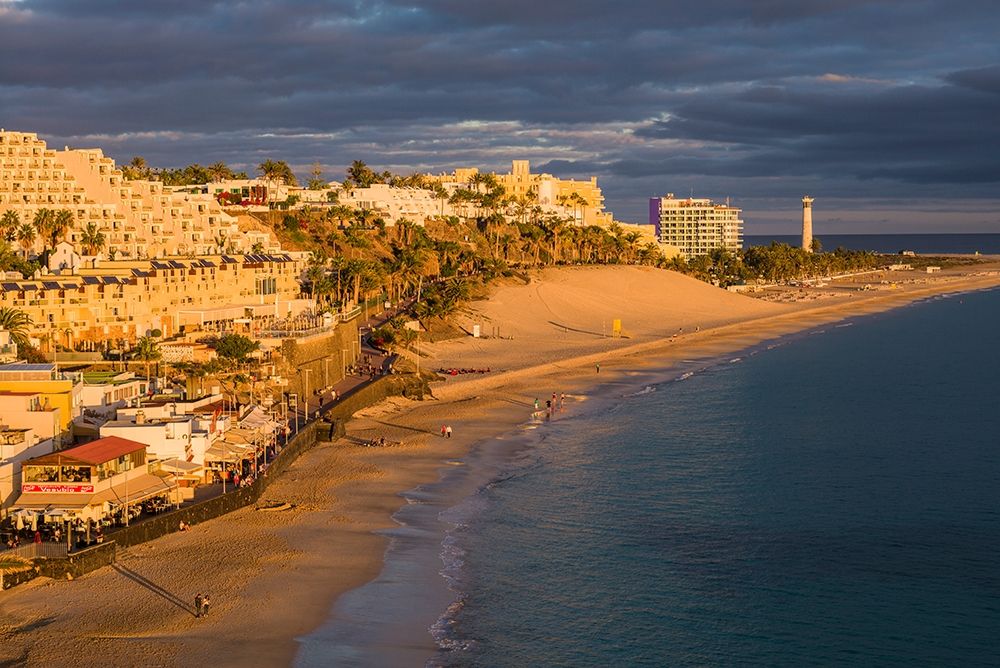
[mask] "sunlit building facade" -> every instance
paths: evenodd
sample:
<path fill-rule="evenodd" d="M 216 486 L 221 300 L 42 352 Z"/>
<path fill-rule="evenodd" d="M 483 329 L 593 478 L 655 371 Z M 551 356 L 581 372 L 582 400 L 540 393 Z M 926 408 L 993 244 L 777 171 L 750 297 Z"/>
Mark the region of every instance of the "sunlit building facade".
<path fill-rule="evenodd" d="M 73 215 L 72 225 L 62 237 L 88 254 L 102 254 L 106 257 L 136 259 L 217 252 L 221 248 L 234 252 L 249 251 L 256 243 L 269 241 L 266 233 L 241 230 L 235 219 L 224 212 L 214 196 L 171 191 L 158 181 L 127 180 L 116 164 L 99 149 L 75 149 L 53 150 L 33 133 L 0 130 L 0 216 L 9 210 L 15 212 L 22 223 L 31 223 L 38 209 L 67 210 Z M 82 232 L 91 224 L 105 237 L 101 248 L 84 249 Z M 40 253 L 47 241 L 41 235 L 19 247 L 28 254 Z"/>
<path fill-rule="evenodd" d="M 724 204 L 718 204 L 709 199 L 675 199 L 672 193 L 665 197 L 649 199 L 649 223 L 653 225 L 660 244 L 678 249 L 680 255 L 687 259 L 707 254 L 716 249 L 723 248 L 734 252 L 743 247 L 743 221 L 740 217 L 741 209 Z"/>

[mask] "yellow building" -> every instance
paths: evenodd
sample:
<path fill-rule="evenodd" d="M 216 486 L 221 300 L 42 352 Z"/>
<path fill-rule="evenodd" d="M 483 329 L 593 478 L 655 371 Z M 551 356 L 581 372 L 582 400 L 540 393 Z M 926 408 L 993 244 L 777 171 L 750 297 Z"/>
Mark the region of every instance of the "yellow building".
<path fill-rule="evenodd" d="M 558 178 L 546 173 L 532 174 L 529 160 L 513 160 L 510 173 L 495 175 L 507 194 L 515 200 L 526 198 L 531 204 L 540 206 L 543 212 L 572 218 L 577 224 L 607 226 L 613 223 L 613 215 L 604 211 L 604 197 L 595 176 L 586 181 Z M 466 187 L 479 172 L 478 168 L 457 168 L 453 174 L 428 175 L 428 179 L 437 181 L 450 188 Z"/>
<path fill-rule="evenodd" d="M 301 313 L 312 305 L 311 300 L 301 298 L 299 279 L 307 263 L 306 253 L 283 252 L 279 254 L 228 255 L 140 261 L 94 262 L 72 273 L 46 274 L 30 280 L 9 277 L 0 279 L 0 305 L 23 311 L 33 320 L 30 336 L 43 342 L 55 339 L 63 346 L 77 348 L 81 342 L 95 343 L 121 339 L 131 341 L 157 328 L 166 336 L 212 323 L 285 317 Z"/>
<path fill-rule="evenodd" d="M 67 210 L 73 214 L 73 225 L 64 238 L 82 250 L 81 233 L 92 222 L 105 236 L 104 252 L 110 257 L 141 258 L 218 252 L 218 247 L 247 252 L 258 242 L 268 245 L 270 235 L 257 231 L 242 231 L 234 218 L 225 213 L 212 195 L 173 192 L 158 181 L 127 180 L 111 159 L 98 149 L 76 149 L 52 150 L 36 134 L 0 130 L 0 214 L 10 210 L 17 213 L 22 223 L 30 223 L 38 209 Z M 43 248 L 44 240 L 38 237 L 26 251 L 37 252 Z"/>
<path fill-rule="evenodd" d="M 0 365 L 0 405 L 7 408 L 8 417 L 17 413 L 23 418 L 17 426 L 31 428 L 42 438 L 56 437 L 58 443 L 60 435 L 67 436 L 73 418 L 80 414 L 83 383 L 79 374 L 56 371 L 55 365 L 50 363 L 34 364 L 13 363 Z M 19 400 L 26 400 L 23 416 L 10 402 Z"/>

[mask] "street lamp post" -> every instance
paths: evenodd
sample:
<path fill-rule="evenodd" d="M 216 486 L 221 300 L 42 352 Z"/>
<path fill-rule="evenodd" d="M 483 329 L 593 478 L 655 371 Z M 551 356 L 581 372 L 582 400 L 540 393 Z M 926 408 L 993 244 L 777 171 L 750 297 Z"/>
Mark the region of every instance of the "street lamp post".
<path fill-rule="evenodd" d="M 226 442 L 223 438 L 222 443 L 222 476 L 223 494 L 227 493 L 226 492 L 226 485 L 228 474 L 226 456 Z"/>
<path fill-rule="evenodd" d="M 128 490 L 128 468 L 126 468 L 125 483 L 125 501 L 124 499 L 125 526 L 128 527 L 129 525 L 129 508 L 128 503 L 129 499 Z"/>
<path fill-rule="evenodd" d="M 307 368 L 302 369 L 305 375 L 305 379 L 304 408 L 305 422 L 308 422 L 309 416 L 309 403 L 310 399 L 309 384 L 309 374 L 311 370 Z"/>

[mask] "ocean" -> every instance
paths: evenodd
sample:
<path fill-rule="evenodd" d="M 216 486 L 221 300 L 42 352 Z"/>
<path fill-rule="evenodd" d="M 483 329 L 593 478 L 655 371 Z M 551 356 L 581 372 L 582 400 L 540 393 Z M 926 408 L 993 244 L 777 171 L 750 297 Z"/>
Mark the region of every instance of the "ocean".
<path fill-rule="evenodd" d="M 819 239 L 824 250 L 832 250 L 841 246 L 850 250 L 862 250 L 893 254 L 907 249 L 922 254 L 942 253 L 947 254 L 1000 254 L 1000 233 L 967 233 L 947 234 L 930 234 L 814 234 L 815 238 Z M 774 241 L 795 246 L 800 245 L 801 237 L 797 235 L 747 235 L 744 239 L 744 247 L 768 245 Z"/>
<path fill-rule="evenodd" d="M 340 598 L 327 625 L 303 640 L 298 666 L 699 666 L 706 665 L 829 666 L 996 665 L 995 639 L 1000 635 L 1000 417 L 998 408 L 1000 289 L 938 298 L 794 335 L 716 359 L 691 360 L 659 377 L 644 372 L 572 399 L 558 419 L 478 444 L 460 466 L 446 466 L 441 481 L 407 493 L 380 578 Z"/>

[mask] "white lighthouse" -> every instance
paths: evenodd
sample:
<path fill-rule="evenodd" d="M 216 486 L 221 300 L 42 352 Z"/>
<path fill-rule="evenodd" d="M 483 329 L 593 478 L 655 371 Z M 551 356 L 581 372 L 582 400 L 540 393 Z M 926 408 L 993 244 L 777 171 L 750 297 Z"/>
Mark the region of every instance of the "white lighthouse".
<path fill-rule="evenodd" d="M 813 233 L 812 230 L 812 207 L 813 199 L 807 195 L 802 198 L 802 204 L 803 208 L 802 215 L 802 249 L 808 252 L 812 252 Z"/>

